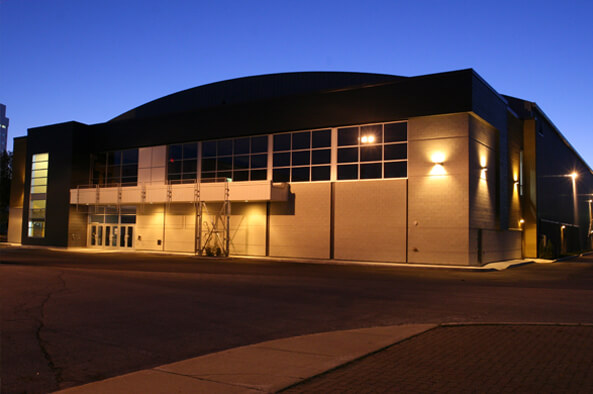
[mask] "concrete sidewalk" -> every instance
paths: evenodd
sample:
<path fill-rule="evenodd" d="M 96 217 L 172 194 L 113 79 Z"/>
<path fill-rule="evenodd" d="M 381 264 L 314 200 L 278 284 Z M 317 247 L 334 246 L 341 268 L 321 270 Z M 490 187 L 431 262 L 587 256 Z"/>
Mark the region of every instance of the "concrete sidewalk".
<path fill-rule="evenodd" d="M 60 391 L 60 393 L 274 393 L 280 391 L 289 393 L 332 392 L 445 392 L 593 392 L 593 324 L 511 323 L 454 323 L 450 324 L 412 324 L 322 333 L 270 341 L 211 354 Z"/>
<path fill-rule="evenodd" d="M 228 350 L 128 374 L 105 380 L 60 391 L 58 393 L 175 393 L 238 393 L 275 392 L 390 346 L 438 326 L 433 324 L 414 324 L 340 331 L 308 335 L 270 341 Z"/>

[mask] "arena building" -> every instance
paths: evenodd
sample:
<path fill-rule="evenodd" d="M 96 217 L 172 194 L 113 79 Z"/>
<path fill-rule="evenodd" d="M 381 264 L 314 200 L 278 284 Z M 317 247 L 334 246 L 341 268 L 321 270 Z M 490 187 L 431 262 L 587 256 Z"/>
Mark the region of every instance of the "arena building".
<path fill-rule="evenodd" d="M 535 103 L 499 94 L 471 69 L 458 71 L 413 77 L 361 73 L 323 72 L 283 73 L 242 78 L 210 84 L 179 92 L 137 107 L 105 123 L 90 125 L 70 122 L 29 129 L 27 136 L 14 140 L 14 172 L 10 208 L 9 242 L 36 245 L 119 249 L 123 250 L 184 252 L 207 255 L 261 256 L 429 264 L 480 265 L 495 261 L 525 257 L 550 257 L 592 247 L 593 172 Z"/>

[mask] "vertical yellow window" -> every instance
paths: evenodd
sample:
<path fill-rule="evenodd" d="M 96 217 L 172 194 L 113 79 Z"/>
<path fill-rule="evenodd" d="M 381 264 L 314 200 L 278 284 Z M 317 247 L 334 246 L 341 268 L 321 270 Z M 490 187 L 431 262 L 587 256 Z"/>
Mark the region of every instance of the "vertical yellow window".
<path fill-rule="evenodd" d="M 46 219 L 47 182 L 48 178 L 49 162 L 49 153 L 41 153 L 32 155 L 31 184 L 29 203 L 28 237 L 37 238 L 41 238 L 45 237 Z"/>

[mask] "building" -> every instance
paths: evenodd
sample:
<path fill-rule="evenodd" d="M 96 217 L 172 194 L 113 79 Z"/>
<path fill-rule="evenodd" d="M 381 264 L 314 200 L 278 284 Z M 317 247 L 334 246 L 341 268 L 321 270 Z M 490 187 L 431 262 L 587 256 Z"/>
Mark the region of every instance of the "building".
<path fill-rule="evenodd" d="M 70 122 L 29 129 L 26 137 L 14 139 L 15 178 L 11 196 L 9 241 L 21 244 L 218 254 L 433 264 L 480 265 L 504 259 L 557 255 L 591 247 L 593 172 L 535 103 L 499 94 L 472 69 L 414 77 L 358 73 L 316 72 L 275 74 L 229 80 L 182 91 L 139 106 L 107 122 L 92 125 Z"/>
<path fill-rule="evenodd" d="M 6 107 L 4 104 L 0 104 L 0 154 L 7 151 L 7 139 L 9 122 L 9 118 L 6 117 Z"/>

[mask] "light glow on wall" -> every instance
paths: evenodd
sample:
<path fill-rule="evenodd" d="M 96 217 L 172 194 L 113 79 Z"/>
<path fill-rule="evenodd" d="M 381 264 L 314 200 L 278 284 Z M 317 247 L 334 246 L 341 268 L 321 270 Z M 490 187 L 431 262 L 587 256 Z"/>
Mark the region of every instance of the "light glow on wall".
<path fill-rule="evenodd" d="M 442 176 L 447 174 L 447 173 L 443 165 L 443 164 L 445 160 L 445 155 L 444 153 L 440 151 L 435 151 L 437 152 L 433 152 L 431 156 L 431 160 L 434 164 L 429 174 L 433 176 Z"/>
<path fill-rule="evenodd" d="M 486 174 L 487 170 L 487 163 L 486 156 L 480 156 L 480 168 L 481 166 L 480 175 L 480 179 L 483 180 L 487 180 Z"/>

